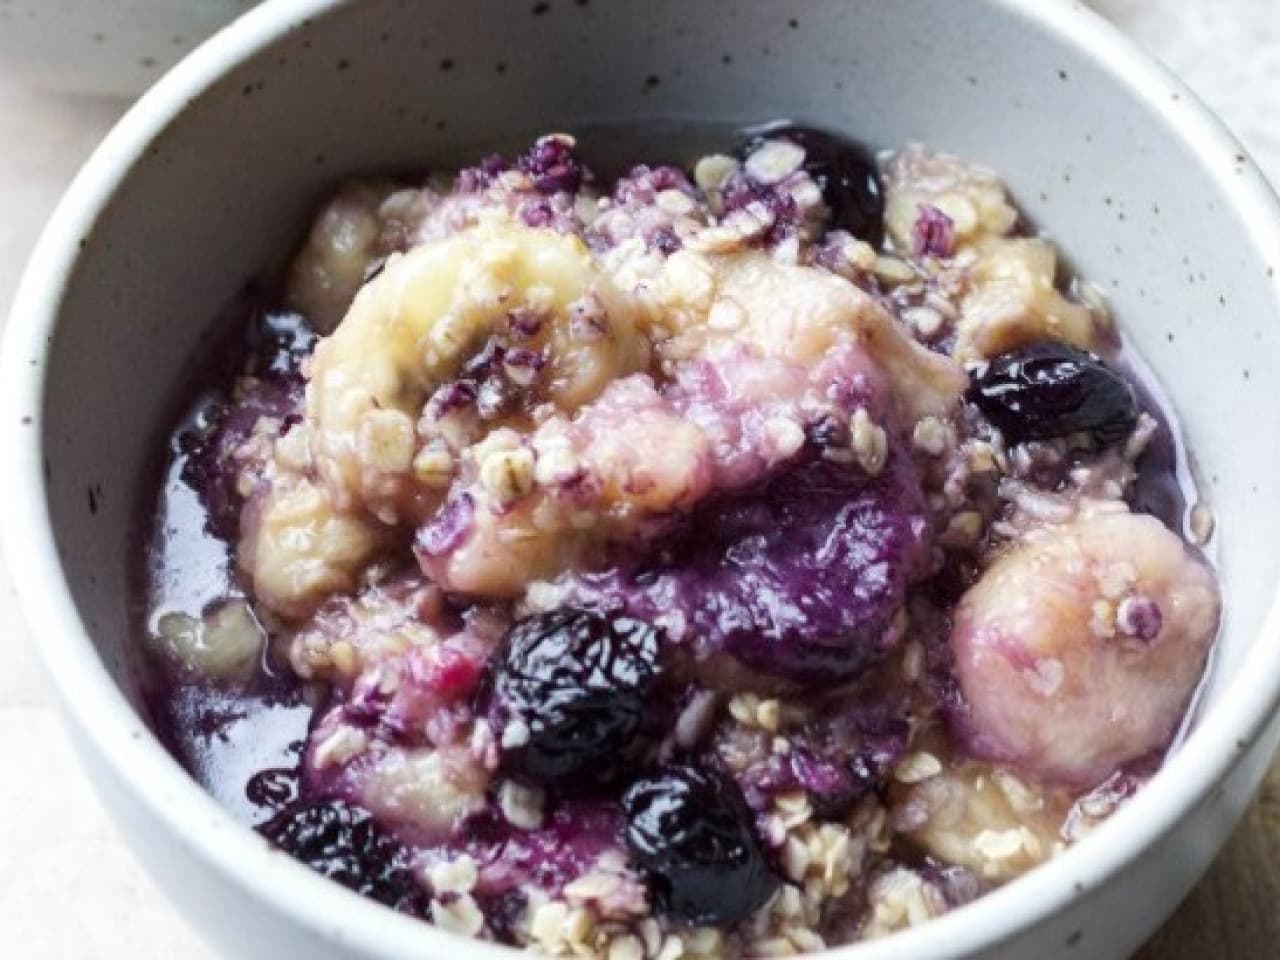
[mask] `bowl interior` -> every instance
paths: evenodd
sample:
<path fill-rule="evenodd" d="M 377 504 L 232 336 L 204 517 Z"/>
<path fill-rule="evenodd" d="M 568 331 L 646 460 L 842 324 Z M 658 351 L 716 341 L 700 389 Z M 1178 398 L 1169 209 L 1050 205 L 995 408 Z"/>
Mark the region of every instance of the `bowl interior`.
<path fill-rule="evenodd" d="M 802 3 L 589 2 L 426 4 L 365 0 L 337 5 L 265 45 L 199 95 L 140 152 L 92 228 L 69 279 L 49 356 L 42 425 L 50 514 L 73 598 L 110 673 L 132 698 L 126 651 L 134 641 L 126 563 L 144 484 L 203 335 L 220 307 L 248 280 L 291 249 L 318 199 L 346 173 L 444 164 L 528 130 L 590 130 L 603 121 L 633 132 L 660 117 L 665 132 L 640 148 L 638 159 L 658 160 L 713 126 L 791 117 L 838 129 L 879 147 L 919 140 L 985 163 L 1002 173 L 1031 219 L 1047 228 L 1081 274 L 1104 288 L 1124 329 L 1173 397 L 1218 521 L 1228 620 L 1201 708 L 1211 711 L 1238 673 L 1273 599 L 1280 553 L 1270 548 L 1280 524 L 1280 445 L 1260 439 L 1280 433 L 1280 407 L 1272 401 L 1267 372 L 1280 364 L 1280 317 L 1274 271 L 1254 246 L 1230 192 L 1254 175 L 1248 160 L 1227 150 L 1194 154 L 1183 143 L 1195 110 L 1174 88 L 1126 88 L 1088 53 L 1002 2 L 818 0 Z"/>

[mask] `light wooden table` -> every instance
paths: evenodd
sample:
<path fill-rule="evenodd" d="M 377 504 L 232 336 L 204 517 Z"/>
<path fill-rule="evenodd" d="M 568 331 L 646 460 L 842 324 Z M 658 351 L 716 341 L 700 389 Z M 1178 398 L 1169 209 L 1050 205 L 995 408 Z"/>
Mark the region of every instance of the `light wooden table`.
<path fill-rule="evenodd" d="M 10 587 L 0 570 L 0 754 L 5 760 L 0 782 L 0 956 L 48 960 L 204 960 L 213 956 L 172 909 L 120 840 L 74 762 L 30 658 Z M 1100 5 L 1167 60 L 1226 116 L 1280 183 L 1280 0 L 1097 0 Z M 1141 960 L 1262 960 L 1280 956 L 1280 774 L 1278 764 L 1256 804 L 1206 878 L 1141 954 Z M 52 96 L 22 89 L 0 67 L 0 324 L 6 316 L 13 286 L 38 229 L 76 167 L 122 110 L 121 102 Z"/>

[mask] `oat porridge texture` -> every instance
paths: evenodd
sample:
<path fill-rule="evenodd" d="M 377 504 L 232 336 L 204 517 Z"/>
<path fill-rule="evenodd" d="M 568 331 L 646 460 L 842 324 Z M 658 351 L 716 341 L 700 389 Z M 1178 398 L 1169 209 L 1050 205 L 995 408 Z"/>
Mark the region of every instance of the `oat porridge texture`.
<path fill-rule="evenodd" d="M 139 673 L 157 730 L 194 775 L 271 842 L 332 880 L 426 923 L 556 957 L 658 960 L 793 956 L 918 925 L 1032 869 L 1079 841 L 1145 783 L 1176 743 L 1211 651 L 1219 616 L 1211 508 L 1198 501 L 1175 418 L 1095 288 L 1065 271 L 1050 233 L 1025 219 L 996 173 L 916 144 L 879 154 L 827 131 L 775 123 L 726 139 L 723 151 L 599 175 L 585 161 L 592 134 L 549 133 L 519 151 L 415 178 L 360 178 L 336 186 L 290 260 L 229 304 L 171 440 L 139 569 Z"/>

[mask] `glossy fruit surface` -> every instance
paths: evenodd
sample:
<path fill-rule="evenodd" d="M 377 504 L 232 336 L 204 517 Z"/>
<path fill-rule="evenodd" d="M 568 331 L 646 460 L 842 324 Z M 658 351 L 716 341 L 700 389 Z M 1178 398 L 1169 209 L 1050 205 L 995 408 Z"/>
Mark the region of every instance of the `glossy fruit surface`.
<path fill-rule="evenodd" d="M 1010 443 L 1053 439 L 1077 433 L 1087 434 L 1093 443 L 1104 446 L 1122 440 L 1135 425 L 1139 410 L 1136 397 L 1129 383 L 1094 355 L 1062 343 L 1042 342 L 1005 353 L 973 370 L 968 397 L 1003 433 Z"/>
<path fill-rule="evenodd" d="M 424 914 L 425 897 L 408 866 L 405 849 L 378 825 L 367 811 L 340 801 L 321 801 L 287 807 L 257 829 L 273 844 L 321 874 L 360 894 L 404 912 Z"/>
<path fill-rule="evenodd" d="M 626 838 L 635 860 L 647 874 L 657 909 L 677 921 L 698 924 L 729 924 L 750 915 L 767 901 L 778 885 L 753 829 L 751 813 L 737 784 L 717 772 L 692 766 L 677 766 L 634 783 L 622 800 L 628 820 Z"/>
<path fill-rule="evenodd" d="M 651 734 L 651 702 L 660 673 L 658 632 L 644 622 L 627 618 L 610 619 L 587 610 L 561 609 L 528 617 L 511 628 L 495 663 L 492 680 L 492 700 L 502 723 L 521 722 L 527 729 L 527 740 L 503 752 L 502 765 L 508 772 L 536 782 L 583 794 L 611 784 L 643 762 L 655 739 Z"/>

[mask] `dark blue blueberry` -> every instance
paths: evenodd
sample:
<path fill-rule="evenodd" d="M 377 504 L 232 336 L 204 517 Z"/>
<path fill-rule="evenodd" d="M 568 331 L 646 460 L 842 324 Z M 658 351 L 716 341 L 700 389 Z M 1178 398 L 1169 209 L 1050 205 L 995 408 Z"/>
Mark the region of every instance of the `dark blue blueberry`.
<path fill-rule="evenodd" d="M 575 794 L 604 790 L 648 759 L 662 731 L 654 700 L 661 672 L 659 634 L 650 625 L 627 618 L 608 619 L 596 613 L 573 609 L 562 609 L 529 617 L 512 627 L 493 663 L 490 696 L 498 724 L 520 720 L 528 729 L 528 742 L 503 752 L 501 765 L 508 773 Z"/>
<path fill-rule="evenodd" d="M 623 805 L 627 818 L 626 841 L 636 863 L 645 873 L 658 911 L 678 922 L 694 924 L 728 924 L 744 919 L 762 906 L 778 887 L 777 877 L 772 873 L 752 825 L 752 815 L 738 786 L 730 779 L 712 770 L 680 765 L 635 782 L 624 794 Z"/>
<path fill-rule="evenodd" d="M 1040 342 L 1008 352 L 972 369 L 968 397 L 1004 435 L 1010 443 L 1058 438 L 1077 433 L 1086 434 L 1095 445 L 1103 446 L 1122 441 L 1134 427 L 1140 409 L 1132 385 L 1094 355 L 1060 342 Z"/>
<path fill-rule="evenodd" d="M 258 828 L 267 840 L 322 875 L 356 892 L 401 911 L 421 916 L 425 913 L 426 899 L 408 864 L 409 859 L 405 848 L 379 826 L 367 811 L 340 801 L 323 801 L 290 806 Z"/>

